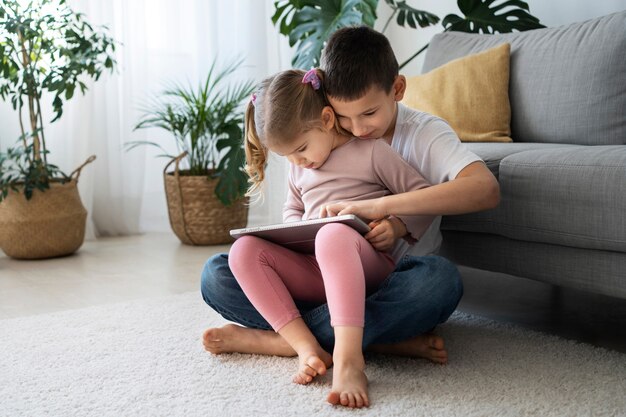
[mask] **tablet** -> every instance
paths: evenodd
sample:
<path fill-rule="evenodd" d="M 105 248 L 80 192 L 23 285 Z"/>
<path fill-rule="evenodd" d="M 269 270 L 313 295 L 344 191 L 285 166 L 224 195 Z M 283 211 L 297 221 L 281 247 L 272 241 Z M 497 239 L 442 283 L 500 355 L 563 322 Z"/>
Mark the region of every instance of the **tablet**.
<path fill-rule="evenodd" d="M 341 223 L 350 226 L 363 235 L 370 231 L 370 227 L 362 220 L 353 214 L 292 222 L 231 230 L 230 234 L 234 239 L 247 235 L 253 235 L 284 246 L 299 252 L 308 253 L 314 253 L 314 247 L 315 237 L 319 229 L 324 225 L 330 223 Z"/>

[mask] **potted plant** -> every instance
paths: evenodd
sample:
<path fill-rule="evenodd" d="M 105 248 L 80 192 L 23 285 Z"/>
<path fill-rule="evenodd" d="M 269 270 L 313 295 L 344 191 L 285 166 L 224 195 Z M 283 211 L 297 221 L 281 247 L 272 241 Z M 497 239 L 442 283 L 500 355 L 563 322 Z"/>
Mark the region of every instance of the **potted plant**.
<path fill-rule="evenodd" d="M 0 97 L 11 102 L 19 121 L 21 133 L 16 145 L 0 153 L 0 246 L 7 255 L 17 258 L 44 258 L 70 254 L 77 250 L 83 243 L 86 217 L 76 186 L 82 167 L 92 161 L 94 156 L 68 176 L 49 160 L 44 131 L 44 118 L 41 101 L 51 99 L 54 116 L 52 123 L 62 116 L 64 102 L 70 100 L 78 87 L 83 95 L 87 88 L 83 78 L 98 79 L 104 70 L 113 70 L 116 64 L 113 57 L 115 42 L 103 32 L 99 32 L 86 22 L 82 14 L 73 12 L 62 0 L 34 0 L 27 2 L 16 0 L 3 0 L 0 5 Z"/>
<path fill-rule="evenodd" d="M 289 38 L 290 47 L 296 45 L 296 52 L 292 61 L 293 67 L 306 69 L 319 66 L 321 52 L 325 42 L 334 31 L 342 27 L 358 25 L 366 25 L 373 27 L 377 18 L 376 11 L 379 0 L 344 0 L 339 2 L 332 0 L 279 0 L 274 3 L 275 11 L 271 21 L 279 27 L 279 32 Z M 537 18 L 529 13 L 529 7 L 526 2 L 515 0 L 457 0 L 458 7 L 464 17 L 449 13 L 442 22 L 445 31 L 458 31 L 474 33 L 503 33 L 535 29 L 544 27 Z M 440 18 L 432 13 L 414 8 L 407 4 L 405 0 L 385 0 L 385 4 L 393 11 L 382 29 L 383 34 L 393 18 L 402 28 L 406 25 L 412 28 L 431 26 L 439 22 Z M 428 48 L 428 43 L 400 65 L 401 69 Z"/>
<path fill-rule="evenodd" d="M 243 170 L 245 159 L 243 147 L 243 110 L 240 105 L 251 96 L 254 86 L 251 81 L 231 83 L 227 79 L 243 62 L 239 59 L 226 64 L 221 70 L 214 59 L 205 80 L 195 88 L 173 83 L 144 106 L 143 114 L 135 129 L 156 127 L 168 131 L 177 148 L 177 155 L 170 154 L 163 146 L 153 141 L 133 141 L 128 144 L 129 149 L 143 145 L 155 146 L 163 151 L 162 156 L 171 159 L 163 171 L 170 224 L 177 237 L 185 244 L 204 245 L 228 243 L 232 241 L 229 233 L 231 229 L 244 227 L 247 223 L 248 199 L 244 197 L 247 186 L 247 176 Z M 175 169 L 171 172 L 166 172 L 173 163 Z"/>

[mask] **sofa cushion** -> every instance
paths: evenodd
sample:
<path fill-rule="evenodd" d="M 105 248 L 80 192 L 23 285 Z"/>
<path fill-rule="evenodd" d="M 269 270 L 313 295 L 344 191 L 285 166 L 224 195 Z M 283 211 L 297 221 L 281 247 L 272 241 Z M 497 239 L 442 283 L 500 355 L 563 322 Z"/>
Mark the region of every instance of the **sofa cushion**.
<path fill-rule="evenodd" d="M 467 143 L 466 146 L 469 150 L 480 157 L 497 179 L 499 175 L 500 162 L 506 157 L 513 154 L 530 150 L 536 150 L 540 151 L 549 149 L 578 147 L 579 145 L 556 144 L 548 143 L 529 143 L 520 142 L 516 143 Z"/>
<path fill-rule="evenodd" d="M 510 48 L 508 43 L 482 52 L 454 60 L 423 75 L 408 78 L 403 103 L 408 106 L 441 117 L 449 123 L 463 142 L 511 142 L 510 133 L 510 108 L 508 95 Z"/>
<path fill-rule="evenodd" d="M 509 91 L 511 107 L 511 132 L 514 141 L 563 143 L 593 145 L 626 144 L 626 80 L 626 10 L 588 21 L 560 27 L 494 35 L 447 32 L 434 36 L 427 51 L 423 71 L 429 71 L 454 59 L 488 49 L 504 42 L 511 43 L 511 61 Z"/>
<path fill-rule="evenodd" d="M 499 171 L 499 181 L 501 189 L 501 204 L 495 209 L 483 212 L 458 216 L 446 216 L 442 222 L 442 229 L 496 234 L 513 239 L 583 248 L 626 252 L 626 161 L 626 146 L 577 146 L 527 151 L 510 154 L 501 160 Z"/>

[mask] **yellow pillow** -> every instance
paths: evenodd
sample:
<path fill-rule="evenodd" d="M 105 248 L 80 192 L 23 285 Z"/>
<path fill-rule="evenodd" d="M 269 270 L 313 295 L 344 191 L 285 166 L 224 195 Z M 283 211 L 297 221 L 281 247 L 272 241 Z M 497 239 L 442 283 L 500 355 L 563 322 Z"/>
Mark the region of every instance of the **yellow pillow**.
<path fill-rule="evenodd" d="M 425 74 L 413 77 L 407 79 L 407 88 L 402 102 L 409 107 L 439 116 L 447 121 L 463 142 L 511 142 L 510 133 L 510 125 L 511 113 L 508 93 L 510 57 L 510 44 L 506 43 L 476 54 L 470 55 L 449 62 Z"/>

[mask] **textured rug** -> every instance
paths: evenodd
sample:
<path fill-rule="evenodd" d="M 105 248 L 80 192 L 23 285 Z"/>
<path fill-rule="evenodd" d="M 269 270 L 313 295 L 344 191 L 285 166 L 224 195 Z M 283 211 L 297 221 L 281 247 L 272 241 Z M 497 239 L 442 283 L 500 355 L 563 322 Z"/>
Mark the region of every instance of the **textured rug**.
<path fill-rule="evenodd" d="M 525 330 L 457 312 L 438 332 L 446 338 L 451 362 L 446 366 L 439 366 L 422 360 L 368 355 L 371 408 L 354 410 L 331 406 L 325 402 L 331 379 L 327 376 L 306 387 L 289 382 L 297 364 L 297 359 L 237 354 L 214 356 L 203 351 L 199 336 L 206 327 L 226 323 L 203 304 L 198 292 L 174 296 L 0 321 L 0 416 L 203 416 L 324 416 L 335 415 L 392 416 L 626 416 L 626 355 Z"/>

